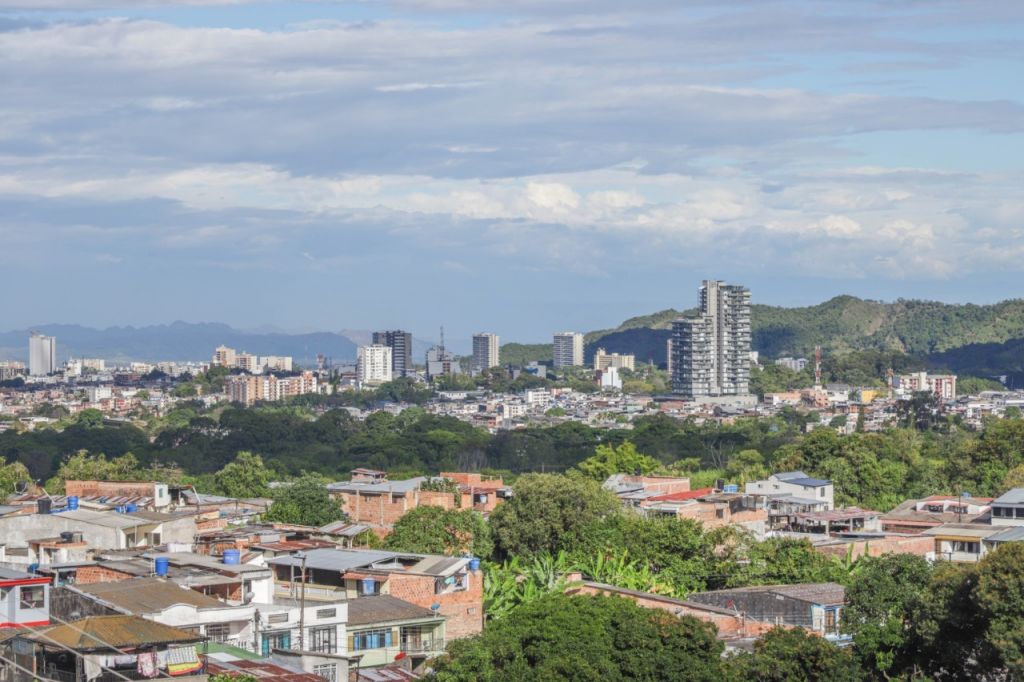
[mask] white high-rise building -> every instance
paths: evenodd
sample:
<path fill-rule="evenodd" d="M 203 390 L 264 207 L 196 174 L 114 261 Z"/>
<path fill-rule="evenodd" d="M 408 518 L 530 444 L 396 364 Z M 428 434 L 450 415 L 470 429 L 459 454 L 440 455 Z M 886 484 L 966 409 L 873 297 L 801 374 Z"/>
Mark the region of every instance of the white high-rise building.
<path fill-rule="evenodd" d="M 553 358 L 555 367 L 583 366 L 584 362 L 584 349 L 583 334 L 575 332 L 567 331 L 554 334 L 553 343 Z"/>
<path fill-rule="evenodd" d="M 673 391 L 688 397 L 748 396 L 749 392 L 750 352 L 750 291 L 745 287 L 714 280 L 705 280 L 700 289 L 700 315 L 695 318 L 680 319 L 674 322 L 671 349 Z"/>
<path fill-rule="evenodd" d="M 472 346 L 473 350 L 472 372 L 476 374 L 500 364 L 499 357 L 499 352 L 500 344 L 498 335 L 491 333 L 478 333 L 473 336 Z"/>
<path fill-rule="evenodd" d="M 372 344 L 359 347 L 357 353 L 357 380 L 362 384 L 378 384 L 392 381 L 392 348 L 382 344 Z"/>
<path fill-rule="evenodd" d="M 46 336 L 38 332 L 32 332 L 29 341 L 29 374 L 35 376 L 43 376 L 53 373 L 56 369 L 56 339 L 52 336 Z"/>

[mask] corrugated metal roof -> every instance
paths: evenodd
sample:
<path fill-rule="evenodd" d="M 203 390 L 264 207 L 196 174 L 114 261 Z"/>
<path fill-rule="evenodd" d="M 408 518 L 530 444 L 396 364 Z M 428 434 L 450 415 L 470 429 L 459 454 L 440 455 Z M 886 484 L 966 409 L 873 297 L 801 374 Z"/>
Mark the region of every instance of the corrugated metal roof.
<path fill-rule="evenodd" d="M 231 608 L 226 604 L 193 590 L 183 588 L 172 582 L 163 579 L 146 577 L 105 583 L 96 583 L 73 586 L 79 591 L 97 597 L 137 615 L 159 612 L 178 604 L 184 604 L 202 608 Z"/>
<path fill-rule="evenodd" d="M 409 682 L 421 679 L 421 675 L 396 665 L 391 665 L 377 668 L 366 668 L 353 671 L 354 676 L 352 678 L 354 682 Z"/>
<path fill-rule="evenodd" d="M 1008 528 L 986 538 L 986 541 L 995 543 L 1002 542 L 1024 541 L 1024 527 L 1008 527 Z"/>
<path fill-rule="evenodd" d="M 429 618 L 443 619 L 443 617 L 427 608 L 422 607 L 389 595 L 362 596 L 348 601 L 348 627 L 391 622 Z"/>
<path fill-rule="evenodd" d="M 1015 488 L 1008 491 L 993 501 L 994 504 L 1024 504 L 1024 488 Z"/>
<path fill-rule="evenodd" d="M 119 648 L 158 644 L 198 642 L 204 638 L 193 633 L 134 616 L 97 616 L 89 617 L 67 624 L 39 630 L 32 634 L 25 635 L 26 639 L 45 645 L 62 645 L 77 650 L 108 650 L 111 646 Z"/>
<path fill-rule="evenodd" d="M 224 657 L 215 657 L 206 656 L 207 671 L 210 676 L 225 674 L 232 676 L 243 675 L 251 676 L 263 682 L 324 682 L 324 678 L 311 673 L 307 673 L 298 668 L 281 664 L 267 659 L 251 660 L 240 658 L 233 660 L 224 660 Z"/>

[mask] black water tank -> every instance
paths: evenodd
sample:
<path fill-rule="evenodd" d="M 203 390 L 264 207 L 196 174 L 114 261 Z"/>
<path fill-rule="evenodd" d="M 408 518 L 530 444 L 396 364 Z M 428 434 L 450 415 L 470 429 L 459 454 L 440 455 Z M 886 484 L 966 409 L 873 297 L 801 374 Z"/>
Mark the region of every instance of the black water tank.
<path fill-rule="evenodd" d="M 51 510 L 51 506 L 52 502 L 50 498 L 42 498 L 37 500 L 37 510 L 39 514 L 49 514 Z"/>
<path fill-rule="evenodd" d="M 70 531 L 64 531 L 60 533 L 61 543 L 72 543 L 74 540 L 74 532 Z"/>

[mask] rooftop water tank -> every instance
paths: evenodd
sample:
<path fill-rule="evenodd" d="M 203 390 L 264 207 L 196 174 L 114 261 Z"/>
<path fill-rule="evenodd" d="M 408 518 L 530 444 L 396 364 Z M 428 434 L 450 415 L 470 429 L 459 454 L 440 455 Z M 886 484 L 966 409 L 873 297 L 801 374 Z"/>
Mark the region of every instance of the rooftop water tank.
<path fill-rule="evenodd" d="M 169 559 L 166 557 L 156 557 L 154 561 L 154 571 L 157 576 L 167 577 L 169 570 Z"/>
<path fill-rule="evenodd" d="M 79 509 L 79 496 L 69 496 L 67 499 L 67 510 L 74 511 Z"/>
<path fill-rule="evenodd" d="M 236 565 L 240 564 L 240 550 L 236 549 L 225 549 L 223 552 L 223 564 L 228 565 Z"/>

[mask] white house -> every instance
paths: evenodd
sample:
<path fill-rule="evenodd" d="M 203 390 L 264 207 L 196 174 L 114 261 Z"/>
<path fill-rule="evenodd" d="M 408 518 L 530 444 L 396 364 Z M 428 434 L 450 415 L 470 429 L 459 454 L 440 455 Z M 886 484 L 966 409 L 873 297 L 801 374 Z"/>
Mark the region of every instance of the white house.
<path fill-rule="evenodd" d="M 748 482 L 745 487 L 745 493 L 772 496 L 786 496 L 819 502 L 825 502 L 828 510 L 834 509 L 834 488 L 832 482 L 828 480 L 809 477 L 801 471 L 774 473 L 765 480 Z"/>

